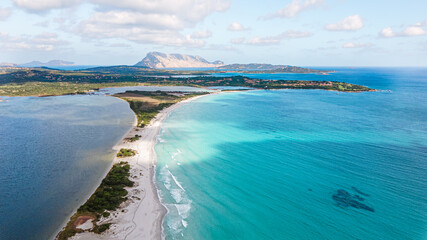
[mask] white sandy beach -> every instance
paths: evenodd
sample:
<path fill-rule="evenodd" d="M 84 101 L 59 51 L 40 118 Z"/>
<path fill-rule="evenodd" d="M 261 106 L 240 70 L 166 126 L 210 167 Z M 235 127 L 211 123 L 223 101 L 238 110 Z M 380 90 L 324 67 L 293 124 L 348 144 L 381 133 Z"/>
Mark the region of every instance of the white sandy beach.
<path fill-rule="evenodd" d="M 80 239 L 88 240 L 103 239 L 126 240 L 137 239 L 162 239 L 162 225 L 163 219 L 167 211 L 160 201 L 155 184 L 155 166 L 157 159 L 154 147 L 157 142 L 157 137 L 161 129 L 161 124 L 168 116 L 172 112 L 184 104 L 203 96 L 198 96 L 175 104 L 163 110 L 153 119 L 149 125 L 142 129 L 138 128 L 133 128 L 124 138 L 132 137 L 136 134 L 143 136 L 138 141 L 132 142 L 128 142 L 124 140 L 117 144 L 114 149 L 127 148 L 137 150 L 137 155 L 127 158 L 115 158 L 114 163 L 122 161 L 128 161 L 131 167 L 131 180 L 135 182 L 134 187 L 128 189 L 129 194 L 128 196 L 129 200 L 123 203 L 119 209 L 111 214 L 108 218 L 102 218 L 98 223 L 112 223 L 110 229 L 101 234 L 96 234 L 89 232 L 80 233 L 71 238 L 75 240 Z"/>

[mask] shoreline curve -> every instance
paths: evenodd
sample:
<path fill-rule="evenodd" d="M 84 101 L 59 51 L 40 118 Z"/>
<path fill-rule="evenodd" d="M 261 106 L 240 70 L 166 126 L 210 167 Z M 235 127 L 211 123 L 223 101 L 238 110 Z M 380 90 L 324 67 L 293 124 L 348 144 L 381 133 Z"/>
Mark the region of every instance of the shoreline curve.
<path fill-rule="evenodd" d="M 156 183 L 156 172 L 157 156 L 154 148 L 157 143 L 163 121 L 174 111 L 183 105 L 205 96 L 212 95 L 207 94 L 186 99 L 160 111 L 152 120 L 150 124 L 141 129 L 134 125 L 131 129 L 113 149 L 118 151 L 121 148 L 129 148 L 137 151 L 137 155 L 127 158 L 114 158 L 111 165 L 123 161 L 128 162 L 130 166 L 130 179 L 135 182 L 134 187 L 128 188 L 128 200 L 123 203 L 118 209 L 112 212 L 109 217 L 102 217 L 98 222 L 99 224 L 108 223 L 112 223 L 111 228 L 101 234 L 97 234 L 90 232 L 79 233 L 69 239 L 76 240 L 99 240 L 110 239 L 115 240 L 148 239 L 165 239 L 164 233 L 163 223 L 168 210 L 161 201 Z M 141 135 L 140 139 L 134 142 L 129 142 L 124 139 L 134 136 L 136 134 Z"/>

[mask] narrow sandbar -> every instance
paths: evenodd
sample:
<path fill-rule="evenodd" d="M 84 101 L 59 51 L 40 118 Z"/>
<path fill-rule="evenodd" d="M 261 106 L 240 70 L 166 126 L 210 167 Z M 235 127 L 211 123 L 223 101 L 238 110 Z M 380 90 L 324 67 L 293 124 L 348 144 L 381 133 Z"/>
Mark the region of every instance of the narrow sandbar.
<path fill-rule="evenodd" d="M 206 95 L 202 95 L 184 100 L 160 111 L 152 121 L 148 125 L 143 128 L 134 127 L 114 149 L 118 150 L 122 148 L 137 150 L 137 155 L 127 158 L 114 158 L 114 164 L 123 161 L 128 162 L 131 167 L 130 173 L 131 173 L 130 179 L 135 182 L 134 186 L 127 189 L 129 193 L 128 200 L 121 205 L 119 209 L 111 213 L 110 217 L 102 217 L 98 224 L 107 223 L 112 223 L 110 229 L 100 234 L 89 232 L 80 233 L 69 239 L 122 239 L 162 239 L 162 225 L 164 217 L 167 211 L 160 201 L 157 188 L 155 182 L 155 168 L 157 160 L 156 154 L 154 148 L 157 142 L 157 137 L 160 132 L 162 123 L 171 113 L 182 105 Z M 137 135 L 141 136 L 137 141 L 131 142 L 124 140 Z"/>

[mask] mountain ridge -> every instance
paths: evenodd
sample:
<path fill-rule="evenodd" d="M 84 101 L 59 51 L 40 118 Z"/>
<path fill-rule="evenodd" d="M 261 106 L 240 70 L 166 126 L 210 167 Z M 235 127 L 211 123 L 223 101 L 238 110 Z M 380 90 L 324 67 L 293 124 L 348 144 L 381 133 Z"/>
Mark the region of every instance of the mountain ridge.
<path fill-rule="evenodd" d="M 30 62 L 22 64 L 18 64 L 19 67 L 46 67 L 65 66 L 71 66 L 75 65 L 74 62 L 67 61 L 61 60 L 51 60 L 47 62 L 35 61 Z"/>
<path fill-rule="evenodd" d="M 159 52 L 149 52 L 142 60 L 133 66 L 142 66 L 152 68 L 207 68 L 218 67 L 224 65 L 224 63 L 218 60 L 213 62 L 210 62 L 203 58 L 199 56 L 195 56 L 183 54 L 167 54 Z"/>

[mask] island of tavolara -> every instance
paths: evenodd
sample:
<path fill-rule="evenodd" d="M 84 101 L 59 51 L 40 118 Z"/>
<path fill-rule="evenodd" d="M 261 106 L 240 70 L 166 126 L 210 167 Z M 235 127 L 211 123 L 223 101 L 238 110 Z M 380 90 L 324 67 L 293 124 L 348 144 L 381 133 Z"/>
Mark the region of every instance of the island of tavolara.
<path fill-rule="evenodd" d="M 123 1 L 5 0 L 0 7 L 0 240 L 151 240 L 296 239 L 300 240 L 355 239 L 371 240 L 386 239 L 426 240 L 427 219 L 427 128 L 427 78 L 425 42 L 427 34 L 426 2 L 416 0 L 411 4 L 395 1 L 356 2 L 332 0 L 301 0 L 269 1 L 259 5 L 237 0 L 160 1 L 130 0 Z M 372 9 L 380 9 L 387 13 L 380 16 Z"/>

